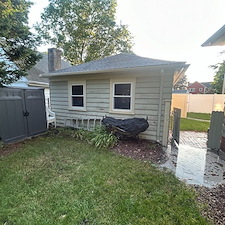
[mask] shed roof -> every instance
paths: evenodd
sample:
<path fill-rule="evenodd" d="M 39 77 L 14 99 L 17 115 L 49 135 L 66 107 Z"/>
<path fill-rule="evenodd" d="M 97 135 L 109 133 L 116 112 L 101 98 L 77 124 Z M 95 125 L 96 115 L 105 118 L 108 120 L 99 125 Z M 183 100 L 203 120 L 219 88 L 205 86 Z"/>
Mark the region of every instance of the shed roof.
<path fill-rule="evenodd" d="M 225 25 L 224 25 L 216 32 L 208 39 L 201 45 L 202 47 L 209 46 L 218 46 L 225 45 Z"/>
<path fill-rule="evenodd" d="M 103 72 L 107 71 L 108 72 L 112 71 L 128 69 L 155 66 L 183 65 L 186 63 L 184 62 L 172 61 L 168 61 L 156 59 L 141 57 L 134 54 L 126 54 L 122 53 L 116 55 L 110 56 L 105 58 L 92 61 L 75 66 L 73 66 L 47 74 L 43 74 L 43 77 L 52 77 L 60 75 L 66 75 L 77 74 L 81 73 L 81 74 L 85 73 L 87 74 L 92 73 Z"/>

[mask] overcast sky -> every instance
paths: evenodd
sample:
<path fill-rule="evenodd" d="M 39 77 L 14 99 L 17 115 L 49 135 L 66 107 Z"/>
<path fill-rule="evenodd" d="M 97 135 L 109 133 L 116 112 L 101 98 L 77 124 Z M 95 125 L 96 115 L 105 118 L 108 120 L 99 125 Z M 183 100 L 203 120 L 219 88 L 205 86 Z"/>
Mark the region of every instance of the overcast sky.
<path fill-rule="evenodd" d="M 186 73 L 190 82 L 198 81 L 203 82 L 213 80 L 213 70 L 208 68 L 211 65 L 223 61 L 225 54 L 221 55 L 220 52 L 225 50 L 225 46 L 215 47 L 201 47 L 201 44 L 206 40 L 221 27 L 225 24 L 225 0 L 117 0 L 118 5 L 117 10 L 117 21 L 127 25 L 133 36 L 135 44 L 133 50 L 137 55 L 152 58 L 162 59 L 166 60 L 185 61 L 191 65 Z M 31 24 L 40 20 L 40 14 L 48 4 L 48 0 L 33 0 L 35 4 L 30 11 L 29 19 Z M 47 52 L 47 46 L 40 49 Z"/>

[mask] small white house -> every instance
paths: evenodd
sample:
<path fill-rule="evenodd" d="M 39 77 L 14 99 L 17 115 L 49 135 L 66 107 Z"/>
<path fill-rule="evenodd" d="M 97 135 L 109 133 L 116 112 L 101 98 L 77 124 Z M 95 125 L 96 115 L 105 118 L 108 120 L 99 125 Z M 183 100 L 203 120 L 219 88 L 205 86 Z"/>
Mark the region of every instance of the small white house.
<path fill-rule="evenodd" d="M 172 95 L 172 90 L 173 84 L 179 80 L 183 75 L 189 65 L 184 62 L 166 61 L 141 57 L 133 54 L 119 54 L 116 55 L 74 66 L 46 74 L 42 74 L 42 77 L 49 78 L 50 84 L 50 90 L 51 108 L 56 114 L 57 122 L 57 126 L 67 126 L 68 123 L 76 125 L 77 118 L 85 120 L 96 118 L 100 119 L 107 115 L 116 118 L 128 118 L 135 117 L 148 118 L 149 128 L 142 134 L 142 138 L 148 139 L 159 142 L 167 146 L 169 126 L 170 107 Z"/>

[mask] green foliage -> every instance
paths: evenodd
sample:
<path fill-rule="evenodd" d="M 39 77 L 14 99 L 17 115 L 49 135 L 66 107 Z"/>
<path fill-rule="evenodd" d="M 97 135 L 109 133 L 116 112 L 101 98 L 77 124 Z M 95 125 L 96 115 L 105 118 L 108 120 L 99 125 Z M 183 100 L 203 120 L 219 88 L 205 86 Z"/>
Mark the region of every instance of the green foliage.
<path fill-rule="evenodd" d="M 181 118 L 180 125 L 180 130 L 183 131 L 190 131 L 203 132 L 207 132 L 209 127 L 210 127 L 210 122 L 205 121 L 201 121 L 184 118 Z"/>
<path fill-rule="evenodd" d="M 211 114 L 209 113 L 198 113 L 188 112 L 187 115 L 188 118 L 192 118 L 206 120 L 210 120 L 211 118 Z"/>
<path fill-rule="evenodd" d="M 4 144 L 1 140 L 0 143 L 0 149 L 4 147 Z"/>
<path fill-rule="evenodd" d="M 176 90 L 183 90 L 187 89 L 188 84 L 187 77 L 185 74 L 174 86 L 173 89 Z"/>
<path fill-rule="evenodd" d="M 34 224 L 63 225 L 61 224 L 88 225 L 123 225 L 127 224 L 140 225 L 176 225 L 180 224 L 185 225 L 208 224 L 206 220 L 200 215 L 193 190 L 189 189 L 183 184 L 172 174 L 167 172 L 163 172 L 153 167 L 148 163 L 144 163 L 137 160 L 133 160 L 113 154 L 109 151 L 101 151 L 94 149 L 84 142 L 76 141 L 72 137 L 58 136 L 52 137 L 41 137 L 30 140 L 23 144 L 20 149 L 12 154 L 1 158 L 0 169 L 0 224 L 16 224 L 21 225 Z"/>
<path fill-rule="evenodd" d="M 80 141 L 86 142 L 93 145 L 98 148 L 106 148 L 113 147 L 117 140 L 116 136 L 113 134 L 108 132 L 108 131 L 101 127 L 100 127 L 98 128 L 97 128 L 93 131 L 88 131 L 83 129 L 63 128 L 58 128 L 57 131 L 57 136 L 71 137 L 76 139 Z"/>
<path fill-rule="evenodd" d="M 0 2 L 0 65 L 0 84 L 9 84 L 17 80 L 26 75 L 26 71 L 32 67 L 41 56 L 36 52 L 35 48 L 37 44 L 36 38 L 30 31 L 28 25 L 28 10 L 31 5 L 31 1 L 21 0 L 5 0 Z"/>
<path fill-rule="evenodd" d="M 221 63 L 219 63 L 215 65 L 211 66 L 215 71 L 214 79 L 212 83 L 212 86 L 216 93 L 220 94 L 222 93 L 222 89 L 224 77 L 225 71 L 225 60 Z"/>
<path fill-rule="evenodd" d="M 91 139 L 91 143 L 95 145 L 95 147 L 100 148 L 108 148 L 114 146 L 117 141 L 117 139 L 115 135 L 106 131 L 105 129 L 101 128 L 94 130 L 94 135 L 92 136 L 95 136 Z"/>
<path fill-rule="evenodd" d="M 79 140 L 84 141 L 84 140 L 88 140 L 87 136 L 88 138 L 88 131 L 86 131 L 82 129 L 79 129 L 75 131 L 72 136 Z"/>
<path fill-rule="evenodd" d="M 42 38 L 48 43 L 54 44 L 59 48 L 63 49 L 64 57 L 74 65 L 108 56 L 114 54 L 121 52 L 130 52 L 132 46 L 131 35 L 126 25 L 117 25 L 115 21 L 116 5 L 116 0 L 49 0 L 49 4 L 42 14 L 42 22 L 36 25 L 36 29 Z"/>

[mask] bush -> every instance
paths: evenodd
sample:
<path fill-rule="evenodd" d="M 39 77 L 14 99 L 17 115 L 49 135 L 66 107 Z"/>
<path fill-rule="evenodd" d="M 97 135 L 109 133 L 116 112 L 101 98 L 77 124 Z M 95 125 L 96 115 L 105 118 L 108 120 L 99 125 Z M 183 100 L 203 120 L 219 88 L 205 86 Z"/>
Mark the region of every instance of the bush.
<path fill-rule="evenodd" d="M 94 131 L 94 135 L 92 136 L 95 136 L 91 139 L 91 143 L 97 147 L 100 148 L 106 148 L 113 147 L 117 141 L 117 140 L 116 136 L 112 133 L 109 132 L 102 128 L 99 128 Z"/>
<path fill-rule="evenodd" d="M 117 141 L 117 139 L 115 135 L 109 132 L 105 129 L 101 127 L 97 128 L 93 131 L 88 131 L 83 129 L 63 128 L 58 128 L 56 131 L 58 132 L 52 132 L 52 134 L 56 134 L 62 136 L 68 137 L 72 137 L 78 140 L 86 142 L 93 145 L 98 148 L 106 148 L 113 147 L 114 145 Z"/>

